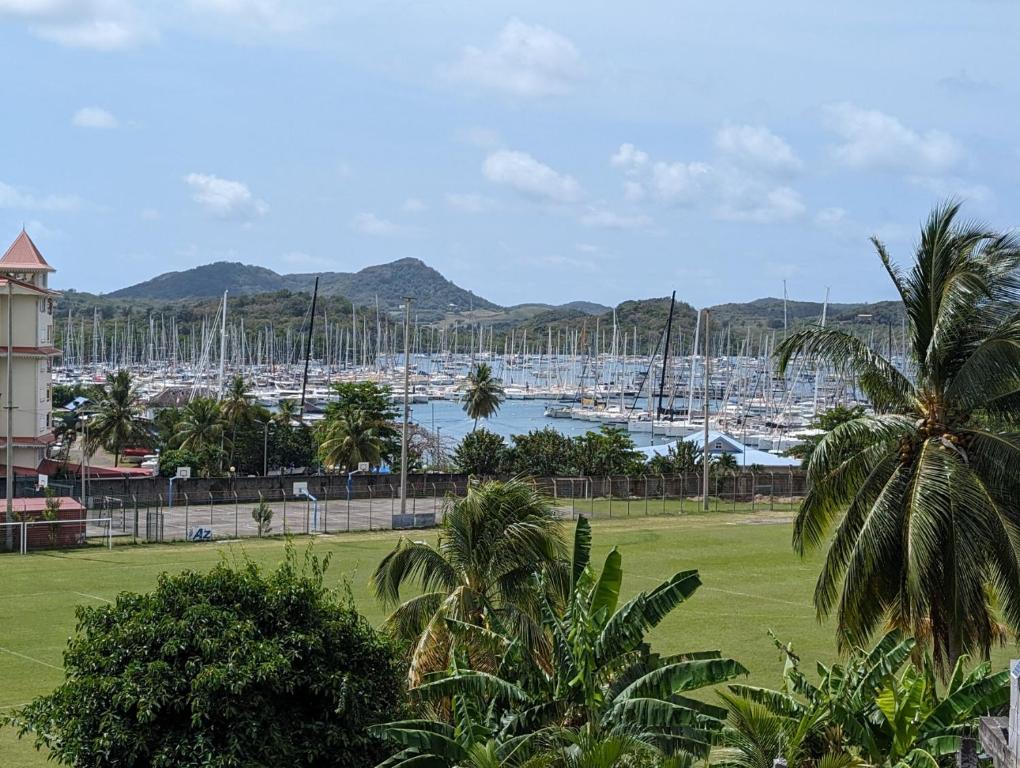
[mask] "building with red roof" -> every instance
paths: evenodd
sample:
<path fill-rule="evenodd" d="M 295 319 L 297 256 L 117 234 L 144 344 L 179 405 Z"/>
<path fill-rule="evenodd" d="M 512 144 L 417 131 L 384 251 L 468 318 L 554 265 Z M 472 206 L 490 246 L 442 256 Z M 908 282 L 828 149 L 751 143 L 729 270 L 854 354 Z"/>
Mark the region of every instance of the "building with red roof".
<path fill-rule="evenodd" d="M 61 353 L 54 346 L 53 323 L 54 300 L 57 294 L 48 288 L 48 276 L 55 270 L 45 259 L 24 228 L 0 259 L 0 449 L 5 449 L 11 443 L 13 464 L 19 467 L 40 467 L 46 456 L 46 448 L 54 441 L 51 423 L 51 396 L 52 360 Z M 12 405 L 13 437 L 8 435 L 6 409 Z M 8 365 L 11 373 L 11 388 L 8 392 Z M 6 466 L 6 452 L 0 451 L 0 456 Z M 10 335 L 8 329 L 8 316 L 12 319 Z"/>

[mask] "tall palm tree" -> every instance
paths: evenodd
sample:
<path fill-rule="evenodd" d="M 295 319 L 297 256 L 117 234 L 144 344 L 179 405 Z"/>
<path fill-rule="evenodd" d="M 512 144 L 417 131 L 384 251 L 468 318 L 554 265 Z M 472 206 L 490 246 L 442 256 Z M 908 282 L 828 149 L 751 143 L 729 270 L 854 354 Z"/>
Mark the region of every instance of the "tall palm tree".
<path fill-rule="evenodd" d="M 220 451 L 225 433 L 223 416 L 218 402 L 212 398 L 197 397 L 187 404 L 182 411 L 174 441 L 178 447 L 198 452 L 209 450 Z"/>
<path fill-rule="evenodd" d="M 280 400 L 277 404 L 277 409 L 274 415 L 274 419 L 281 425 L 289 427 L 298 416 L 298 408 L 296 403 L 292 400 Z"/>
<path fill-rule="evenodd" d="M 475 632 L 497 647 L 496 662 L 489 670 L 466 666 L 463 645 L 451 657 L 450 669 L 409 690 L 410 698 L 426 714 L 449 711 L 452 722 L 424 719 L 396 722 L 375 728 L 377 733 L 401 748 L 386 764 L 395 768 L 425 765 L 540 765 L 576 768 L 650 765 L 688 768 L 696 758 L 706 758 L 724 726 L 725 710 L 689 695 L 747 673 L 746 668 L 713 650 L 662 656 L 650 649 L 646 635 L 693 595 L 701 583 L 697 571 L 683 571 L 622 603 L 623 559 L 615 548 L 610 551 L 600 573 L 590 566 L 591 527 L 583 517 L 576 523 L 572 562 L 556 577 L 559 602 L 543 599 L 542 626 L 552 639 L 552 663 L 540 668 L 519 653 L 519 640 L 488 629 Z M 448 619 L 448 623 L 462 633 L 465 625 Z M 478 754 L 491 756 L 488 762 L 476 761 Z"/>
<path fill-rule="evenodd" d="M 220 404 L 224 419 L 229 424 L 236 427 L 237 424 L 243 422 L 250 413 L 252 407 L 247 383 L 242 376 L 238 375 L 231 378 L 230 384 Z"/>
<path fill-rule="evenodd" d="M 470 485 L 466 497 L 453 500 L 440 525 L 437 545 L 402 539 L 380 563 L 371 579 L 377 596 L 387 606 L 397 606 L 386 622 L 397 636 L 411 644 L 409 680 L 412 685 L 420 683 L 426 674 L 446 668 L 452 643 L 449 621 L 504 633 L 520 640 L 525 649 L 548 652 L 540 624 L 540 596 L 532 576 L 547 568 L 555 570 L 565 562 L 565 546 L 561 526 L 549 501 L 529 484 L 519 480 Z M 401 603 L 401 592 L 415 582 L 421 593 Z"/>
<path fill-rule="evenodd" d="M 491 367 L 486 363 L 479 363 L 474 369 L 468 373 L 464 386 L 465 396 L 463 403 L 463 409 L 469 417 L 474 419 L 473 431 L 477 429 L 479 418 L 488 418 L 497 413 L 504 398 L 504 390 L 500 383 L 493 377 Z"/>
<path fill-rule="evenodd" d="M 100 446 L 114 455 L 114 466 L 119 466 L 119 458 L 124 448 L 135 444 L 149 444 L 150 434 L 142 415 L 141 399 L 137 390 L 132 384 L 130 373 L 123 369 L 107 375 L 107 382 L 102 395 L 88 419 L 87 430 L 88 439 L 85 448 L 91 455 Z"/>
<path fill-rule="evenodd" d="M 356 468 L 360 462 L 367 462 L 374 467 L 378 467 L 381 463 L 382 442 L 380 432 L 382 424 L 363 411 L 355 409 L 341 409 L 323 422 L 320 431 L 320 440 L 319 449 L 321 460 L 326 467 L 337 467 Z"/>
<path fill-rule="evenodd" d="M 1016 430 L 1020 404 L 1020 249 L 1015 238 L 958 220 L 959 205 L 951 202 L 934 210 L 924 226 L 909 272 L 896 266 L 879 240 L 873 239 L 878 255 L 902 301 L 906 314 L 906 366 L 898 367 L 847 331 L 813 326 L 792 334 L 778 349 L 778 369 L 782 374 L 796 354 L 810 355 L 855 378 L 876 411 L 837 425 L 818 443 L 807 466 L 810 489 L 799 510 L 793 540 L 799 553 L 829 542 L 814 598 L 820 616 L 836 612 L 840 638 L 865 638 L 886 621 L 930 643 L 943 675 L 965 653 L 988 655 L 992 643 L 1002 635 L 1001 619 L 1014 632 L 1020 625 L 1020 435 Z"/>
<path fill-rule="evenodd" d="M 236 374 L 231 380 L 227 391 L 220 403 L 221 412 L 225 423 L 231 430 L 229 463 L 233 464 L 234 456 L 234 447 L 238 425 L 246 423 L 252 412 L 252 406 L 249 399 L 249 393 L 247 384 L 242 376 Z"/>

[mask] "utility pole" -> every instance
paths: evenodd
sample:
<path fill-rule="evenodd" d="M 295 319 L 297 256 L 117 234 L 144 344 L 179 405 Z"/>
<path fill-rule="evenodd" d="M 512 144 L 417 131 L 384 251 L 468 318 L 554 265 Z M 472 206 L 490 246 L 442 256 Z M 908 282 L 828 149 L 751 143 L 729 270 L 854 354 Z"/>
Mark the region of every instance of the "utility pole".
<path fill-rule="evenodd" d="M 406 514 L 407 466 L 408 460 L 409 399 L 409 385 L 410 381 L 409 358 L 410 345 L 409 341 L 410 311 L 412 299 L 405 296 L 404 341 L 404 377 L 403 410 L 401 453 L 400 494 L 400 512 L 402 516 Z"/>
<path fill-rule="evenodd" d="M 13 451 L 13 374 L 12 370 L 13 360 L 13 316 L 12 303 L 13 293 L 11 280 L 8 276 L 7 283 L 7 351 L 6 391 L 7 402 L 6 409 L 6 510 L 5 523 L 13 523 L 13 494 L 14 490 Z M 13 549 L 14 531 L 13 526 L 7 524 L 6 528 L 9 548 Z"/>
<path fill-rule="evenodd" d="M 710 359 L 709 310 L 705 308 L 704 313 L 704 390 L 703 415 L 704 419 L 703 432 L 703 506 L 704 511 L 709 511 L 709 478 L 711 459 L 709 451 L 709 439 Z"/>

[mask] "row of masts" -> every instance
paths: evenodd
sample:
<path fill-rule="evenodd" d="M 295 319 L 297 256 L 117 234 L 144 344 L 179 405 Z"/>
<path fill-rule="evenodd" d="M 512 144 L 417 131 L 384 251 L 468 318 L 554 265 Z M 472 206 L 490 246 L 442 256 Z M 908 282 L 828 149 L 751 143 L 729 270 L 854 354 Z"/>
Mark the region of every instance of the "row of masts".
<path fill-rule="evenodd" d="M 217 365 L 221 357 L 228 366 L 288 366 L 303 362 L 308 341 L 306 327 L 277 327 L 271 322 L 252 328 L 243 319 L 225 320 L 221 314 L 183 323 L 175 316 L 157 312 L 140 319 L 130 316 L 105 320 L 97 308 L 87 319 L 70 311 L 57 330 L 57 344 L 63 353 L 63 366 L 99 365 L 109 367 L 126 367 L 164 364 L 172 367 L 197 365 L 212 339 L 226 342 L 222 353 L 213 353 Z M 512 329 L 498 341 L 494 326 L 447 326 L 414 323 L 410 332 L 410 347 L 413 355 L 473 355 L 480 358 L 577 357 L 588 355 L 596 359 L 661 355 L 661 330 L 642 332 L 637 326 L 585 329 L 548 326 L 543 332 Z M 332 369 L 381 366 L 401 357 L 404 346 L 401 324 L 383 320 L 373 324 L 365 316 L 337 319 L 324 315 L 318 318 L 311 342 L 311 357 Z M 734 333 L 732 325 L 724 326 L 710 341 L 712 355 L 763 357 L 783 334 L 774 329 L 743 328 Z M 699 344 L 697 325 L 693 337 L 678 329 L 668 344 L 668 356 L 692 355 Z"/>

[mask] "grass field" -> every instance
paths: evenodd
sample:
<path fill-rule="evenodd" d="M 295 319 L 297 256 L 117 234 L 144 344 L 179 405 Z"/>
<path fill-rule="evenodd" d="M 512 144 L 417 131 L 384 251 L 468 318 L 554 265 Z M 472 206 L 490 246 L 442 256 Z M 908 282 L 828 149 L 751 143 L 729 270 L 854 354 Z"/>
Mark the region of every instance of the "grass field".
<path fill-rule="evenodd" d="M 798 559 L 790 549 L 789 511 L 746 513 L 699 513 L 676 517 L 617 516 L 614 501 L 614 518 L 594 521 L 594 554 L 598 563 L 612 544 L 618 546 L 624 557 L 624 589 L 628 594 L 650 587 L 678 570 L 698 568 L 704 584 L 691 602 L 678 608 L 651 636 L 654 648 L 667 652 L 716 648 L 746 664 L 754 682 L 777 683 L 782 663 L 766 634 L 769 627 L 790 641 L 813 669 L 813 659 L 833 659 L 832 629 L 817 623 L 810 602 L 817 563 Z M 143 591 L 152 587 L 159 572 L 210 568 L 226 550 L 242 551 L 267 567 L 281 560 L 284 542 L 273 538 L 228 545 L 202 544 L 96 548 L 73 552 L 0 557 L 0 714 L 47 691 L 62 681 L 62 649 L 73 630 L 75 605 L 99 605 L 112 599 L 119 591 Z M 333 553 L 332 576 L 348 579 L 359 608 L 375 624 L 385 616 L 368 589 L 368 576 L 384 553 L 392 546 L 398 534 L 379 532 L 316 537 L 314 550 Z M 4 728 L 0 732 L 0 764 L 6 768 L 46 765 L 45 758 Z M 414 534 L 432 542 L 434 531 Z"/>

